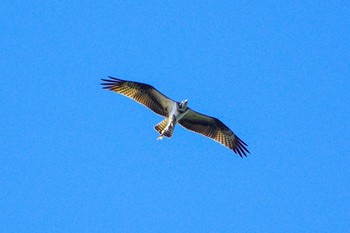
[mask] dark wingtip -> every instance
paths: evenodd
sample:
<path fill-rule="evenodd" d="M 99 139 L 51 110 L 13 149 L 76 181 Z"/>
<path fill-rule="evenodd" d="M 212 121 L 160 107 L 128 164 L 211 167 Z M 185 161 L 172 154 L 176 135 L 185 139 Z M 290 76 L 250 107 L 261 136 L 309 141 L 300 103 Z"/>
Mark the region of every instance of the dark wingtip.
<path fill-rule="evenodd" d="M 236 147 L 234 148 L 233 149 L 234 152 L 242 158 L 243 158 L 243 154 L 246 158 L 247 157 L 247 153 L 250 154 L 249 150 L 246 148 L 248 145 L 242 141 L 239 137 L 235 136 L 237 137 L 236 143 Z"/>
<path fill-rule="evenodd" d="M 233 153 L 235 153 L 241 157 L 242 158 L 241 152 L 239 151 L 238 147 L 235 147 L 231 149 L 235 152 Z"/>
<path fill-rule="evenodd" d="M 99 84 L 103 86 L 102 89 L 114 90 L 112 89 L 117 85 L 122 82 L 124 82 L 124 80 L 118 79 L 111 76 L 108 76 L 109 79 L 102 79 L 100 80 L 104 82 Z"/>
<path fill-rule="evenodd" d="M 117 81 L 123 81 L 120 79 L 118 79 L 111 76 L 107 76 L 111 79 Z"/>
<path fill-rule="evenodd" d="M 237 137 L 239 142 L 239 145 L 238 145 L 240 149 L 243 153 L 246 158 L 247 156 L 246 151 L 249 155 L 250 153 L 247 147 L 248 146 L 245 142 L 241 141 L 243 140 Z"/>

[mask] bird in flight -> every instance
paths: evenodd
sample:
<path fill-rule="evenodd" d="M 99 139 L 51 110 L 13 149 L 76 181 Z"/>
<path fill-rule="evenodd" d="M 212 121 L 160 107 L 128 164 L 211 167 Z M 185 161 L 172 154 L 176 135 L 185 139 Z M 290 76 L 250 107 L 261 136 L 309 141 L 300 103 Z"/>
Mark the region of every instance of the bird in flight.
<path fill-rule="evenodd" d="M 184 100 L 180 102 L 175 101 L 169 98 L 150 85 L 137 82 L 123 80 L 112 77 L 109 76 L 109 79 L 102 79 L 103 89 L 111 90 L 128 97 L 147 107 L 154 112 L 166 118 L 165 119 L 153 127 L 159 134 L 158 139 L 162 139 L 164 136 L 169 138 L 172 136 L 176 123 L 189 130 L 203 135 L 212 139 L 220 143 L 230 149 L 241 157 L 246 156 L 249 151 L 247 148 L 247 144 L 244 142 L 237 136 L 222 122 L 219 119 L 196 112 L 188 107 L 188 101 Z"/>

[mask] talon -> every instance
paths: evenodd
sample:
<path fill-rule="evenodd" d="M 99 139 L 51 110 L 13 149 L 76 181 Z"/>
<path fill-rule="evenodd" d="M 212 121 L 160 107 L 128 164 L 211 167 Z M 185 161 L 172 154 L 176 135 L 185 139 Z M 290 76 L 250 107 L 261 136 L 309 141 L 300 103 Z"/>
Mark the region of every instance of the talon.
<path fill-rule="evenodd" d="M 163 139 L 163 135 L 161 135 L 156 139 L 158 140 L 162 140 Z"/>

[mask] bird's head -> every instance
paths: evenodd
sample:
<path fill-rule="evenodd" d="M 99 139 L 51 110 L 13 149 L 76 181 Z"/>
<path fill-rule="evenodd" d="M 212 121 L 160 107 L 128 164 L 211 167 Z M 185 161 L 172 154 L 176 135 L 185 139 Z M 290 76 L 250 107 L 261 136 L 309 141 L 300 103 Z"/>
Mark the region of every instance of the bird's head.
<path fill-rule="evenodd" d="M 187 108 L 188 100 L 183 100 L 179 105 L 179 109 L 183 111 Z"/>

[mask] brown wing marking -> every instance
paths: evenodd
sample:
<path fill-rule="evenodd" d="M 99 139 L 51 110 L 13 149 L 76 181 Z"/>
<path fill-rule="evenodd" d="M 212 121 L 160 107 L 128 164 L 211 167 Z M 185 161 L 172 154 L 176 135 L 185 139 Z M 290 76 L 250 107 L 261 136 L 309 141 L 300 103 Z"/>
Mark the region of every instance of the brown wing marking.
<path fill-rule="evenodd" d="M 103 85 L 103 89 L 107 89 L 118 93 L 128 97 L 147 107 L 156 113 L 163 116 L 168 117 L 168 107 L 172 105 L 174 101 L 167 97 L 152 86 L 147 84 L 142 83 L 123 80 L 112 77 L 109 76 L 109 79 L 102 79 L 103 83 L 100 84 Z"/>
<path fill-rule="evenodd" d="M 214 140 L 222 144 L 232 150 L 241 157 L 243 156 L 247 156 L 247 153 L 250 153 L 247 148 L 247 144 L 245 143 L 238 137 L 223 123 L 219 119 L 202 114 L 189 109 L 189 111 L 178 123 L 185 128 L 194 132 L 201 134 Z"/>

